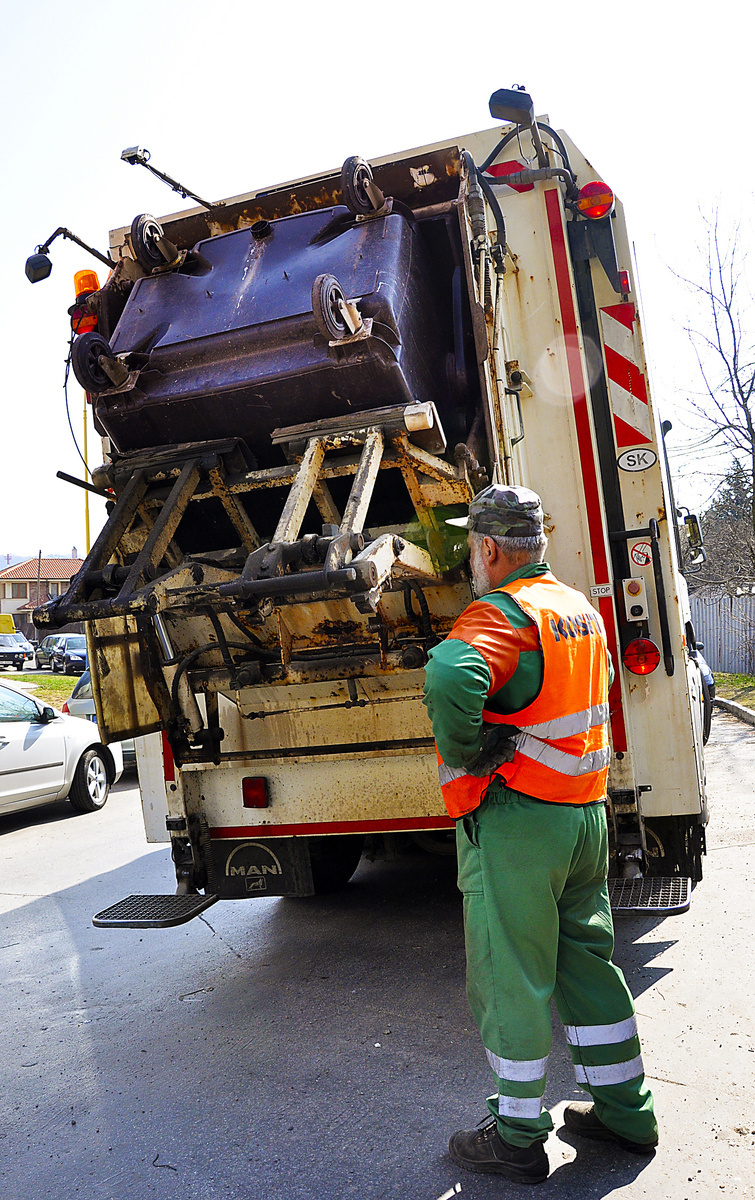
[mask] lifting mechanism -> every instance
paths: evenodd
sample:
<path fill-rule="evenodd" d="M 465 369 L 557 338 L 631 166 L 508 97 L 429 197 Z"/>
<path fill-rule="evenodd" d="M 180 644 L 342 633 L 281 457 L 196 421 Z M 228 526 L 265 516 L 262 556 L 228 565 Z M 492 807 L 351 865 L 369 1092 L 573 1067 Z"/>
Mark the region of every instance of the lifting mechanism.
<path fill-rule="evenodd" d="M 135 686 L 146 687 L 155 712 L 150 728 L 165 728 L 177 763 L 220 762 L 223 732 L 218 726 L 218 691 L 231 694 L 256 683 L 289 683 L 324 677 L 328 665 L 314 656 L 296 661 L 284 643 L 264 644 L 258 632 L 280 603 L 350 600 L 360 614 L 371 616 L 385 591 L 404 591 L 409 620 L 417 626 L 413 643 L 391 648 L 382 641 L 339 664 L 356 675 L 421 665 L 435 639 L 422 585 L 443 585 L 447 577 L 428 549 L 392 531 L 370 536 L 364 528 L 379 473 L 388 469 L 401 473 L 420 528 L 433 533 L 436 506 L 467 505 L 474 492 L 468 454 L 458 452 L 456 465 L 439 457 L 447 445 L 434 404 L 391 407 L 275 430 L 271 440 L 283 448 L 289 465 L 259 470 L 250 465 L 251 455 L 242 441 L 232 439 L 133 452 L 100 470 L 95 479 L 114 495 L 109 520 L 66 594 L 42 610 L 49 627 L 86 620 L 91 654 L 97 657 L 100 687 L 107 688 L 113 653 L 125 652 L 142 659 Z M 182 519 L 191 507 L 192 526 L 201 521 L 201 507 L 219 503 L 231 524 L 237 544 L 225 550 L 182 552 L 177 539 Z M 263 542 L 241 498 L 256 495 L 257 502 L 288 489 L 272 537 Z M 335 505 L 329 483 L 343 476 L 353 479 L 342 513 Z M 311 502 L 324 520 L 321 533 L 300 533 Z M 197 692 L 205 693 L 204 714 L 196 700 Z M 109 736 L 124 736 L 124 729 L 109 729 Z"/>

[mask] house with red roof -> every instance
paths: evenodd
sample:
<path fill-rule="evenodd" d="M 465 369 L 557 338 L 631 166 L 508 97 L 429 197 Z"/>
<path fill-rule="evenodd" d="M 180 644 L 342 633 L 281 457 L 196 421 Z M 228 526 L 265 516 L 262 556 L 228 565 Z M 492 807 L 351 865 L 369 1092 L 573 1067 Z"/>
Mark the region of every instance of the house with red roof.
<path fill-rule="evenodd" d="M 39 558 L 35 557 L 15 564 L 0 572 L 0 613 L 12 615 L 17 630 L 28 635 L 33 629 L 32 614 L 35 607 L 62 594 L 67 590 L 71 577 L 76 574 L 83 564 L 83 560 L 79 558 Z"/>

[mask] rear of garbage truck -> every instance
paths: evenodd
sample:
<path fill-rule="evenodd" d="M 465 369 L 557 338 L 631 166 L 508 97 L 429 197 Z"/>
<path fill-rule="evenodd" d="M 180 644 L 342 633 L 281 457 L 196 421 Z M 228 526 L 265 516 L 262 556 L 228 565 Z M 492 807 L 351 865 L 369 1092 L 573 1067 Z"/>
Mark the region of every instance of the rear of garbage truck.
<path fill-rule="evenodd" d="M 88 303 L 98 324 L 73 342 L 73 369 L 89 395 L 109 456 L 92 480 L 107 502 L 109 518 L 68 593 L 35 613 L 40 627 L 86 621 L 99 727 L 108 740 L 142 735 L 138 756 L 148 838 L 170 840 L 178 879 L 175 897 L 132 897 L 99 915 L 98 924 L 174 924 L 220 898 L 310 894 L 346 882 L 365 848 L 404 840 L 445 853 L 453 825 L 442 806 L 432 736 L 421 699 L 426 656 L 471 599 L 464 532 L 446 524 L 488 480 L 526 484 L 543 495 L 553 570 L 589 595 L 606 620 L 617 675 L 611 695 L 612 763 L 608 805 L 615 907 L 681 912 L 701 871 L 706 816 L 702 754 L 702 695 L 663 444 L 645 364 L 629 247 L 620 204 L 569 139 L 535 116 L 525 92 L 499 92 L 490 101 L 497 128 L 366 163 L 353 156 L 338 170 L 156 220 L 145 213 L 110 237 L 116 270 Z"/>

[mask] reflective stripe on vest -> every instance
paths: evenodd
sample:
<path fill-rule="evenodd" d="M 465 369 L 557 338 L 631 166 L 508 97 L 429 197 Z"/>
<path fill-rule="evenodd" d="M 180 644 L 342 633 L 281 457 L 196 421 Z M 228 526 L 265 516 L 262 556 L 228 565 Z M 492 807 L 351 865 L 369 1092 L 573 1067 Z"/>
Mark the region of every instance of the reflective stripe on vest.
<path fill-rule="evenodd" d="M 509 725 L 516 731 L 514 761 L 502 764 L 493 775 L 483 779 L 446 767 L 438 753 L 442 790 L 447 809 L 455 819 L 476 808 L 494 777 L 515 791 L 551 802 L 582 804 L 600 801 L 605 795 L 611 753 L 608 741 L 608 667 L 605 631 L 601 617 L 584 595 L 560 583 L 549 573 L 534 578 L 518 579 L 498 590 L 510 595 L 537 627 L 544 664 L 542 687 L 534 702 L 517 712 L 503 715 L 484 709 L 483 721 Z"/>
<path fill-rule="evenodd" d="M 578 758 L 557 749 L 548 743 L 526 733 L 521 733 L 515 740 L 518 752 L 525 757 L 544 764 L 550 769 L 561 774 L 574 777 L 600 771 L 609 765 L 611 756 L 610 747 L 606 746 L 588 753 Z"/>
<path fill-rule="evenodd" d="M 559 718 L 533 725 L 519 725 L 519 728 L 535 737 L 540 738 L 554 739 L 585 732 L 591 728 L 606 723 L 609 718 L 609 708 L 608 703 L 602 703 L 585 710 Z M 484 719 L 488 719 L 487 714 Z"/>

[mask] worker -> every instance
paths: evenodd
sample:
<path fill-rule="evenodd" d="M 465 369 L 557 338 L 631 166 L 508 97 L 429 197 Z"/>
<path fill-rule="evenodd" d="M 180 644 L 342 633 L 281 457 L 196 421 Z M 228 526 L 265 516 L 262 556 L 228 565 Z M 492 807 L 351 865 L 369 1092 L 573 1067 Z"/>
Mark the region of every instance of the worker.
<path fill-rule="evenodd" d="M 563 1119 L 570 1132 L 590 1139 L 611 1141 L 636 1154 L 652 1154 L 658 1139 L 652 1097 L 645 1083 L 632 998 L 619 968 L 612 963 L 613 930 L 607 886 L 606 782 L 610 753 L 607 729 L 611 665 L 602 618 L 583 594 L 559 582 L 543 560 L 547 544 L 540 498 L 529 489 L 495 484 L 479 492 L 470 505 L 468 518 L 452 521 L 467 527 L 474 600 L 457 619 L 448 637 L 429 653 L 424 697 L 435 735 L 443 796 L 450 815 L 456 819 L 459 885 L 463 894 L 468 1000 L 495 1078 L 496 1094 L 488 1099 L 489 1118 L 475 1130 L 455 1133 L 448 1146 L 453 1161 L 464 1168 L 537 1184 L 549 1175 L 544 1143 L 554 1124 L 542 1104 L 551 1039 L 550 1001 L 553 996 L 570 1045 L 577 1083 L 592 1096 L 592 1103 L 568 1104 Z"/>

